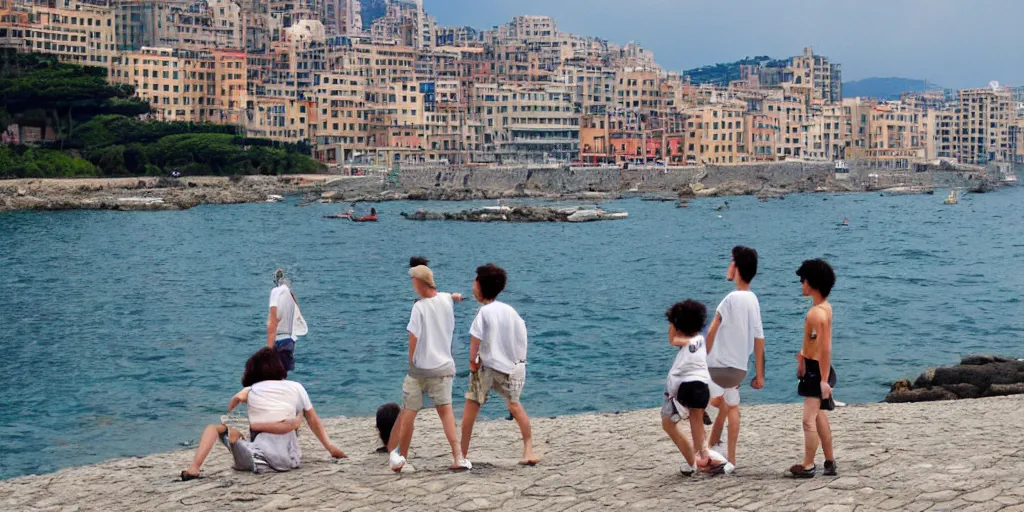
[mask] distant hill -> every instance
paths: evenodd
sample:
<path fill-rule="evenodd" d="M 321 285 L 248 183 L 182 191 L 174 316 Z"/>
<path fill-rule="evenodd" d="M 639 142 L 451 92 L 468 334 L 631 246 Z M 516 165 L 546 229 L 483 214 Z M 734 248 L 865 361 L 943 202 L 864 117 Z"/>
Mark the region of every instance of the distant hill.
<path fill-rule="evenodd" d="M 692 83 L 697 84 L 709 84 L 726 86 L 731 81 L 740 79 L 740 65 L 757 65 L 780 66 L 786 65 L 785 61 L 777 60 L 767 56 L 757 56 L 755 57 L 746 57 L 740 60 L 732 62 L 715 64 L 696 68 L 684 71 L 684 74 L 689 77 Z"/>
<path fill-rule="evenodd" d="M 923 80 L 893 77 L 874 77 L 843 83 L 843 96 L 846 98 L 863 97 L 892 100 L 898 99 L 903 92 L 920 92 L 939 88 L 935 85 Z"/>

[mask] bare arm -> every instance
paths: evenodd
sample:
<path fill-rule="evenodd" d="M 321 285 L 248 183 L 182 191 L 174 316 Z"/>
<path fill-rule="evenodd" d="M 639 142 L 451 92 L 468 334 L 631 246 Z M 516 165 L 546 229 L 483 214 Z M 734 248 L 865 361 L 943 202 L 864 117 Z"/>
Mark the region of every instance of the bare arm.
<path fill-rule="evenodd" d="M 722 320 L 721 315 L 716 312 L 714 319 L 709 329 L 708 334 L 706 341 L 706 349 L 709 354 L 712 349 L 719 328 Z"/>
<path fill-rule="evenodd" d="M 755 389 L 763 389 L 765 378 L 765 340 L 762 338 L 755 338 L 755 364 L 756 374 L 751 386 Z"/>
<path fill-rule="evenodd" d="M 461 293 L 452 293 L 451 295 L 454 302 L 456 303 L 460 303 L 463 301 L 463 297 Z"/>
<path fill-rule="evenodd" d="M 247 402 L 247 398 L 250 388 L 246 387 L 241 390 L 240 392 L 233 396 L 229 403 L 227 411 L 230 412 L 241 403 Z"/>
<path fill-rule="evenodd" d="M 413 365 L 413 360 L 416 347 L 418 341 L 417 337 L 413 334 L 409 332 L 409 340 L 408 359 L 410 367 L 414 366 Z"/>
<path fill-rule="evenodd" d="M 294 419 L 277 422 L 250 423 L 250 429 L 257 432 L 275 434 L 285 434 L 300 428 L 302 423 L 302 417 L 297 415 Z"/>
<path fill-rule="evenodd" d="M 305 417 L 310 429 L 321 443 L 331 454 L 335 458 L 345 458 L 346 456 L 342 451 L 333 445 L 322 423 L 314 409 L 312 408 L 304 412 Z"/>
<path fill-rule="evenodd" d="M 831 389 L 828 384 L 831 368 L 831 355 L 832 349 L 831 330 L 831 326 L 827 316 L 824 312 L 820 310 L 814 312 L 814 320 L 817 324 L 817 331 L 818 335 L 817 342 L 819 343 L 818 352 L 818 359 L 822 382 L 823 398 L 828 398 L 831 394 Z M 828 389 L 828 396 L 826 396 L 825 389 Z"/>
<path fill-rule="evenodd" d="M 478 371 L 480 368 L 480 364 L 478 361 L 480 345 L 481 345 L 481 340 L 475 337 L 471 336 L 470 351 L 470 367 L 471 371 Z"/>
<path fill-rule="evenodd" d="M 277 308 L 275 306 L 270 308 L 270 309 L 267 327 L 267 348 L 273 349 L 275 345 L 277 328 L 278 328 L 279 321 L 277 317 Z"/>

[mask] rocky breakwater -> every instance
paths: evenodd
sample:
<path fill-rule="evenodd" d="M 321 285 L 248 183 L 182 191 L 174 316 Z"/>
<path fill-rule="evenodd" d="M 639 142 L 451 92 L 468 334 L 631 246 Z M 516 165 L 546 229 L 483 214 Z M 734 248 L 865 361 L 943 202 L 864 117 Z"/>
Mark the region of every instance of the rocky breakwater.
<path fill-rule="evenodd" d="M 1019 394 L 1024 394 L 1024 360 L 982 355 L 965 356 L 959 365 L 948 367 L 931 368 L 922 373 L 912 384 L 907 378 L 893 383 L 885 401 L 891 403 L 917 402 L 989 397 Z"/>
<path fill-rule="evenodd" d="M 29 210 L 74 210 L 81 209 L 134 211 L 183 210 L 203 204 L 234 204 L 266 201 L 268 196 L 290 194 L 319 186 L 324 177 L 316 176 L 276 177 L 272 176 L 246 176 L 242 177 L 194 177 L 177 179 L 162 177 L 74 179 L 24 179 L 0 181 L 0 211 Z"/>
<path fill-rule="evenodd" d="M 586 222 L 623 219 L 629 215 L 624 212 L 612 213 L 597 209 L 540 207 L 523 206 L 515 207 L 498 206 L 455 212 L 433 212 L 422 210 L 412 213 L 402 212 L 401 214 L 405 219 L 420 221 L 433 221 L 498 222 L 532 223 L 537 222 Z"/>

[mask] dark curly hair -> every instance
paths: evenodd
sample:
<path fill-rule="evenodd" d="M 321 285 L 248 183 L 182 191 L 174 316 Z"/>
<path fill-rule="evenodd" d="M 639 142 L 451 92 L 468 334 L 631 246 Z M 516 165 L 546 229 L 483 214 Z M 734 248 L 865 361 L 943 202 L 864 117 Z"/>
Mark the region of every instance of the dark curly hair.
<path fill-rule="evenodd" d="M 796 273 L 800 278 L 801 282 L 806 281 L 812 289 L 819 291 L 823 298 L 828 298 L 836 280 L 836 277 L 833 269 L 824 259 L 813 259 L 804 261 Z"/>
<path fill-rule="evenodd" d="M 666 317 L 679 333 L 685 336 L 694 336 L 700 333 L 706 324 L 707 316 L 707 308 L 701 303 L 691 299 L 681 302 L 677 303 L 670 307 L 666 312 Z"/>
<path fill-rule="evenodd" d="M 477 275 L 476 280 L 479 284 L 481 294 L 485 300 L 495 300 L 499 294 L 503 291 L 507 283 L 507 276 L 506 271 L 492 263 L 476 268 Z"/>

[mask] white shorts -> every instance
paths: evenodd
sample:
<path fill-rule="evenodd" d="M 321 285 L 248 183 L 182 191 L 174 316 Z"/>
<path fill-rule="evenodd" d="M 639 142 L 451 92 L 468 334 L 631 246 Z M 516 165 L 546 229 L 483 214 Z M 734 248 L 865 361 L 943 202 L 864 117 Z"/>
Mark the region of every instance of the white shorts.
<path fill-rule="evenodd" d="M 712 381 L 709 385 L 710 393 L 712 398 L 724 397 L 726 405 L 732 407 L 740 405 L 740 394 L 738 388 L 723 388 Z"/>

